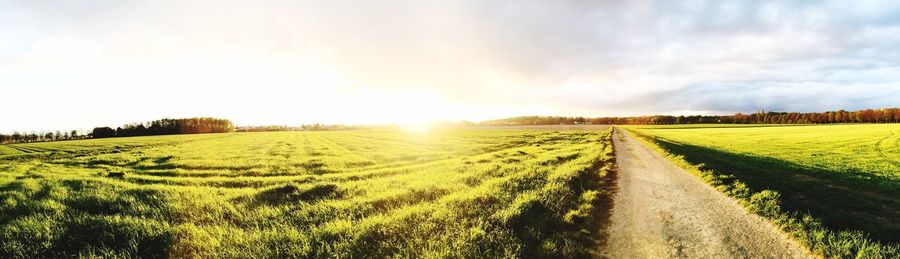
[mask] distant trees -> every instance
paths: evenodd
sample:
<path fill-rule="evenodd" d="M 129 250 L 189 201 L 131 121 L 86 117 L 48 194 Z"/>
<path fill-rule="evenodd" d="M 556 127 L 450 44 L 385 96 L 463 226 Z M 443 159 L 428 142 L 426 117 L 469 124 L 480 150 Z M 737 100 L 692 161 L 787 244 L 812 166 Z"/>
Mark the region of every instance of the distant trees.
<path fill-rule="evenodd" d="M 595 118 L 573 117 L 543 116 L 532 116 L 516 117 L 482 122 L 481 125 L 561 125 L 598 124 L 649 124 L 653 125 L 672 124 L 728 123 L 747 124 L 816 124 L 839 123 L 900 123 L 900 108 L 887 108 L 883 109 L 870 109 L 855 111 L 848 111 L 842 110 L 819 113 L 769 112 L 761 111 L 751 114 L 744 114 L 704 116 L 697 115 L 689 116 L 674 116 L 664 115 L 629 117 L 603 117 Z"/>
<path fill-rule="evenodd" d="M 115 137 L 116 135 L 116 131 L 109 127 L 98 127 L 93 129 L 92 133 L 92 137 L 95 138 L 104 138 Z"/>
<path fill-rule="evenodd" d="M 63 134 L 59 131 L 53 132 L 35 132 L 25 133 L 15 132 L 9 135 L 0 134 L 0 144 L 30 143 L 35 142 L 57 141 L 64 140 L 70 140 L 87 138 L 88 136 L 78 134 L 74 129 L 71 134 L 67 133 Z"/>
<path fill-rule="evenodd" d="M 109 127 L 95 127 L 91 135 L 95 138 L 124 137 L 135 136 L 182 134 L 217 133 L 233 132 L 235 128 L 231 121 L 226 119 L 208 118 L 199 118 L 169 119 L 168 118 L 148 122 L 146 126 L 144 123 L 137 123 L 127 124 L 117 128 L 115 130 Z"/>
<path fill-rule="evenodd" d="M 234 131 L 234 126 L 228 119 L 206 118 L 187 118 L 185 119 L 163 119 L 154 121 L 147 123 L 139 123 L 127 124 L 115 129 L 108 127 L 96 127 L 89 134 L 81 135 L 76 129 L 69 132 L 37 132 L 25 133 L 15 132 L 10 135 L 6 135 L 0 134 L 0 144 L 28 143 L 33 142 L 53 141 L 83 139 L 88 138 L 103 138 L 154 135 L 179 134 L 210 133 L 221 133 Z"/>
<path fill-rule="evenodd" d="M 236 128 L 236 132 L 265 132 L 286 131 L 295 131 L 300 130 L 299 128 L 282 125 L 271 125 L 267 126 L 244 126 Z"/>

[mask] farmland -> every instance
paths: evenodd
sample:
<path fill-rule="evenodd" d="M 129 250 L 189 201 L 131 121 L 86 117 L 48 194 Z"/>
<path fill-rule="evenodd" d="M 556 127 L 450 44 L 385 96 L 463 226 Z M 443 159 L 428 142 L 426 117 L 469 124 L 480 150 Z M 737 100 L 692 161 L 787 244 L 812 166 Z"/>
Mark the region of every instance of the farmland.
<path fill-rule="evenodd" d="M 747 188 L 753 191 L 773 190 L 778 194 L 768 196 L 780 201 L 780 207 L 760 212 L 778 222 L 797 238 L 820 253 L 833 256 L 847 256 L 847 252 L 865 245 L 870 241 L 896 247 L 900 240 L 900 180 L 900 124 L 863 125 L 743 127 L 737 125 L 726 127 L 680 126 L 631 126 L 632 131 L 648 138 L 668 153 L 680 156 L 687 162 L 714 173 L 706 176 L 707 181 L 720 185 L 720 189 L 740 198 L 746 198 L 750 204 L 766 198 L 762 195 L 755 201 L 740 189 Z M 812 231 L 800 231 L 795 228 L 812 226 Z M 739 181 L 741 186 L 729 185 L 731 181 Z M 801 219 L 805 224 L 796 223 L 794 219 Z M 783 215 L 800 215 L 793 219 Z M 825 228 L 814 227 L 821 223 Z"/>
<path fill-rule="evenodd" d="M 608 205 L 607 175 L 614 162 L 609 130 L 436 130 L 425 134 L 383 129 L 330 132 L 287 132 L 208 134 L 118 138 L 7 145 L 0 149 L 0 258 L 20 258 L 72 256 L 101 257 L 365 257 L 566 257 L 587 256 L 598 240 L 598 224 Z"/>

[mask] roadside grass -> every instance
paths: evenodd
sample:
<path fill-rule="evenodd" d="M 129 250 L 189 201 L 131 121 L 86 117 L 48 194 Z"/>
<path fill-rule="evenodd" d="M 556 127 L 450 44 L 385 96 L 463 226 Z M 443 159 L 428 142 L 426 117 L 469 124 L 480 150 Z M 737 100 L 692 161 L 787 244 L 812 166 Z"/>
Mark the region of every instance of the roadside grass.
<path fill-rule="evenodd" d="M 628 131 L 678 164 L 724 193 L 739 200 L 750 211 L 770 219 L 784 231 L 819 255 L 831 258 L 897 258 L 900 254 L 900 221 L 900 191 L 897 187 L 896 171 L 890 169 L 892 157 L 876 159 L 883 154 L 871 147 L 867 148 L 858 145 L 881 145 L 882 149 L 896 148 L 884 144 L 883 138 L 894 136 L 890 125 L 842 125 L 825 127 L 779 128 L 678 130 L 629 128 Z M 847 161 L 837 166 L 836 158 L 828 156 L 836 156 Z M 825 151 L 831 151 L 828 155 L 814 155 Z M 815 135 L 809 136 L 809 130 L 815 130 Z M 852 152 L 866 151 L 855 156 Z M 884 131 L 880 136 L 871 133 Z"/>
<path fill-rule="evenodd" d="M 419 135 L 392 130 L 367 130 L 332 132 L 272 132 L 145 137 L 22 144 L 28 152 L 9 152 L 0 157 L 0 258 L 70 257 L 161 258 L 205 257 L 218 258 L 251 257 L 357 258 L 408 257 L 586 257 L 603 240 L 599 225 L 608 214 L 614 154 L 610 131 L 490 131 L 444 130 Z"/>

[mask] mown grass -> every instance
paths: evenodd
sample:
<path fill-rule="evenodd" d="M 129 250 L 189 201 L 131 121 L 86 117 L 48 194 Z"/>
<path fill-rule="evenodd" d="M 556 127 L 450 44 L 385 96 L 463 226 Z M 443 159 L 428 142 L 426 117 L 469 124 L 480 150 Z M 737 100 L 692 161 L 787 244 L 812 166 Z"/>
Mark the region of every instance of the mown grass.
<path fill-rule="evenodd" d="M 900 256 L 900 195 L 900 133 L 900 124 L 883 124 L 879 125 L 847 125 L 747 128 L 700 128 L 692 129 L 657 127 L 651 128 L 630 128 L 630 130 L 648 141 L 671 158 L 720 190 L 740 200 L 751 211 L 771 219 L 784 230 L 816 253 L 827 257 L 846 258 L 895 258 Z"/>
<path fill-rule="evenodd" d="M 333 132 L 289 132 L 214 134 L 106 139 L 16 145 L 0 154 L 0 258 L 67 257 L 224 258 L 245 257 L 366 258 L 395 257 L 587 257 L 600 239 L 598 223 L 608 208 L 608 174 L 614 163 L 609 131 L 489 131 L 447 130 L 415 135 L 389 129 Z"/>

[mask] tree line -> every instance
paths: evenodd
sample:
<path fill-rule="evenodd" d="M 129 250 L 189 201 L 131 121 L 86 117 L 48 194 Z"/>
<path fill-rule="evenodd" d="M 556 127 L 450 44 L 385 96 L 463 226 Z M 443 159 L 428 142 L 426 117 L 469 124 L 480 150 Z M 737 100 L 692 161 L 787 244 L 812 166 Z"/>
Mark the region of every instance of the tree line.
<path fill-rule="evenodd" d="M 25 143 L 82 139 L 139 136 L 181 134 L 218 133 L 233 132 L 235 128 L 231 121 L 226 119 L 210 118 L 202 118 L 162 119 L 144 123 L 137 123 L 127 124 L 114 129 L 110 127 L 96 127 L 90 133 L 84 134 L 80 134 L 76 129 L 69 132 L 37 132 L 25 133 L 15 132 L 10 135 L 0 134 L 0 144 L 6 144 Z"/>
<path fill-rule="evenodd" d="M 900 123 L 900 108 L 887 108 L 883 109 L 869 109 L 853 111 L 840 110 L 836 111 L 803 113 L 793 112 L 769 112 L 761 111 L 751 114 L 737 113 L 733 115 L 709 115 L 677 116 L 663 115 L 628 117 L 598 117 L 594 118 L 582 117 L 547 116 L 525 116 L 479 122 L 478 125 L 555 125 L 612 124 L 622 125 L 633 124 L 697 124 L 706 123 L 719 124 L 817 124 L 840 123 Z M 88 134 L 80 134 L 75 130 L 68 132 L 37 132 L 25 133 L 15 132 L 10 135 L 0 134 L 0 144 L 6 144 L 100 138 L 180 134 L 221 133 L 236 131 L 231 120 L 205 117 L 203 118 L 162 119 L 144 123 L 127 124 L 115 129 L 108 127 L 98 127 Z M 297 127 L 277 126 L 243 127 L 238 131 L 282 131 L 303 130 L 308 131 L 357 129 L 357 126 L 310 124 Z M 465 125 L 473 124 L 466 121 Z"/>
<path fill-rule="evenodd" d="M 818 124 L 841 123 L 900 123 L 900 108 L 886 108 L 884 109 L 870 109 L 854 111 L 841 110 L 837 111 L 802 113 L 794 112 L 770 112 L 760 111 L 752 114 L 716 115 L 704 116 L 700 115 L 686 116 L 677 116 L 663 115 L 628 117 L 599 117 L 595 118 L 581 117 L 541 116 L 524 116 L 481 122 L 479 125 L 574 125 L 593 124 L 597 125 L 610 124 L 620 125 L 639 124 L 700 124 L 704 123 L 717 124 Z"/>
<path fill-rule="evenodd" d="M 49 132 L 51 131 L 25 133 L 15 132 L 9 135 L 0 134 L 0 144 L 28 143 L 37 142 L 71 140 L 84 139 L 89 137 L 81 134 L 76 130 L 71 131 L 62 131 Z"/>
<path fill-rule="evenodd" d="M 202 118 L 166 119 L 157 120 L 146 123 L 137 123 L 127 124 L 121 127 L 114 129 L 110 127 L 100 127 L 94 128 L 91 134 L 91 138 L 102 138 L 119 137 L 142 136 L 160 135 L 183 134 L 218 133 L 233 132 L 235 128 L 232 122 L 226 119 L 210 118 Z"/>

